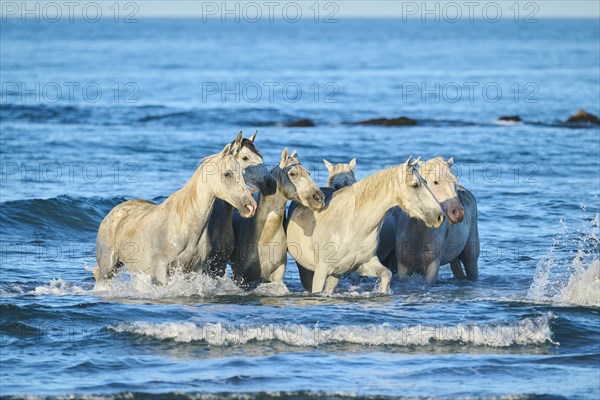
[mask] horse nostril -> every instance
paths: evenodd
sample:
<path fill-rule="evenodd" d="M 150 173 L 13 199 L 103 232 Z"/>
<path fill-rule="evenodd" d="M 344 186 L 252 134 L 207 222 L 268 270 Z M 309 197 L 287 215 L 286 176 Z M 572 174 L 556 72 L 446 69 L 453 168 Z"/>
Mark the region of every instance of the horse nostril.
<path fill-rule="evenodd" d="M 443 221 L 443 215 L 441 214 L 439 214 L 437 218 L 437 222 L 442 223 Z"/>
<path fill-rule="evenodd" d="M 453 222 L 459 222 L 464 216 L 464 211 L 461 209 L 459 208 L 455 208 L 451 210 L 451 215 Z"/>

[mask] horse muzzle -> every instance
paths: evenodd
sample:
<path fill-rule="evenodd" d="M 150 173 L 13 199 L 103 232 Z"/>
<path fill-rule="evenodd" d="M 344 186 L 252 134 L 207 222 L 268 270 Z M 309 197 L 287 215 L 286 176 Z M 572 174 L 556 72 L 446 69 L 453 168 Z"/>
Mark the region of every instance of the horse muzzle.
<path fill-rule="evenodd" d="M 428 228 L 439 228 L 443 223 L 445 218 L 444 213 L 440 211 L 441 212 L 436 212 L 429 215 L 427 219 L 427 220 L 424 221 Z"/>
<path fill-rule="evenodd" d="M 246 202 L 245 203 L 243 209 L 240 209 L 240 215 L 244 218 L 250 218 L 254 216 L 257 208 L 257 204 L 255 200 L 252 198 L 249 199 L 252 201 Z"/>
<path fill-rule="evenodd" d="M 325 196 L 320 190 L 315 192 L 310 196 L 308 203 L 309 204 L 309 208 L 313 211 L 318 211 L 322 210 L 325 206 Z"/>
<path fill-rule="evenodd" d="M 448 219 L 454 224 L 462 222 L 464 218 L 464 208 L 460 207 L 454 207 L 456 208 L 452 208 L 448 214 Z"/>
<path fill-rule="evenodd" d="M 450 222 L 454 224 L 462 222 L 464 218 L 464 208 L 459 199 L 455 197 L 445 201 L 440 204 L 443 211 L 448 218 Z"/>

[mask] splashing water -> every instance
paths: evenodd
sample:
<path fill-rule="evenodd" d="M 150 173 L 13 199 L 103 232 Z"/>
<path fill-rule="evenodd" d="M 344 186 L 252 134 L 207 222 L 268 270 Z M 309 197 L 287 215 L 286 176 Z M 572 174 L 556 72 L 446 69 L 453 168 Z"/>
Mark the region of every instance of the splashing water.
<path fill-rule="evenodd" d="M 528 299 L 537 302 L 549 302 L 563 305 L 600 306 L 600 261 L 598 257 L 600 246 L 600 239 L 598 235 L 600 230 L 600 214 L 596 214 L 589 233 L 577 238 L 577 253 L 572 260 L 562 260 L 554 254 L 563 241 L 559 238 L 555 239 L 548 255 L 538 262 L 535 276 L 527 295 Z M 567 234 L 569 230 L 563 221 L 563 234 Z"/>
<path fill-rule="evenodd" d="M 213 278 L 203 273 L 185 273 L 178 271 L 172 274 L 166 285 L 156 285 L 150 275 L 139 273 L 131 273 L 124 268 L 114 279 L 94 283 L 71 283 L 59 278 L 53 279 L 47 284 L 35 287 L 29 290 L 18 285 L 11 286 L 3 295 L 13 295 L 23 293 L 38 295 L 89 295 L 119 299 L 144 299 L 153 300 L 170 299 L 186 297 L 209 297 L 234 295 L 239 296 L 244 296 L 255 294 L 262 296 L 281 296 L 290 293 L 284 283 L 264 283 L 251 291 L 244 290 L 236 285 L 233 280 L 228 277 L 218 278 Z M 87 271 L 92 269 L 86 266 Z"/>

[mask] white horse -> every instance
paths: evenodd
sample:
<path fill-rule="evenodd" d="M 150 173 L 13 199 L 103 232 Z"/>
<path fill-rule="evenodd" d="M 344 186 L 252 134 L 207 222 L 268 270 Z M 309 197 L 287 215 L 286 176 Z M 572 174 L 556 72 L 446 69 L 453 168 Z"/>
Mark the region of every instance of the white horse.
<path fill-rule="evenodd" d="M 216 199 L 213 206 L 207 229 L 202 233 L 199 258 L 201 265 L 196 266 L 195 270 L 200 270 L 214 277 L 223 277 L 226 271 L 227 261 L 235 247 L 234 233 L 232 223 L 234 208 L 228 203 L 220 199 Z M 242 169 L 245 182 L 254 189 L 258 189 L 263 194 L 273 194 L 276 187 L 276 182 L 264 164 L 262 156 L 255 146 L 256 132 L 248 139 L 242 138 L 241 131 L 235 141 L 241 141 L 240 151 L 236 154 L 236 159 Z"/>
<path fill-rule="evenodd" d="M 298 159 L 295 151 L 289 156 L 287 148 L 282 151 L 280 163 L 271 172 L 277 183 L 277 188 L 275 193 L 271 195 L 257 194 L 255 198 L 258 206 L 254 217 L 246 219 L 241 218 L 235 213 L 233 223 L 235 234 L 235 248 L 230 261 L 232 268 L 234 279 L 239 285 L 250 285 L 262 280 L 269 282 L 282 282 L 286 270 L 287 254 L 287 240 L 283 225 L 287 200 L 294 201 L 314 211 L 320 211 L 324 206 L 324 195 L 311 178 L 309 173 L 302 165 Z"/>
<path fill-rule="evenodd" d="M 428 184 L 448 218 L 439 228 L 432 228 L 396 208 L 390 212 L 394 222 L 383 229 L 378 254 L 392 270 L 396 269 L 399 276 L 403 276 L 417 272 L 423 274 L 427 283 L 431 284 L 437 280 L 440 265 L 450 263 L 454 277 L 461 279 L 478 280 L 478 261 L 480 246 L 478 233 L 476 200 L 470 192 L 458 184 L 458 180 L 449 167 L 454 163 L 452 158 L 445 160 L 439 157 L 423 162 L 419 162 L 421 174 Z M 389 252 L 390 240 L 394 243 L 391 257 L 384 255 Z M 461 267 L 461 261 L 466 271 L 466 276 Z"/>
<path fill-rule="evenodd" d="M 304 206 L 290 207 L 287 222 L 287 232 L 289 252 L 298 264 L 314 273 L 311 292 L 320 292 L 324 290 L 329 293 L 333 292 L 342 274 L 354 271 L 367 276 L 376 276 L 381 277 L 380 292 L 387 293 L 391 276 L 391 271 L 381 264 L 376 255 L 381 222 L 388 210 L 395 206 L 400 206 L 411 215 L 423 219 L 428 226 L 439 227 L 445 219 L 439 204 L 409 159 L 406 163 L 380 171 L 350 186 L 334 192 L 329 204 L 320 212 L 315 212 Z"/>
<path fill-rule="evenodd" d="M 241 140 L 236 140 L 234 144 L 228 144 L 220 153 L 207 157 L 190 179 L 181 189 L 172 194 L 160 205 L 144 200 L 130 200 L 115 206 L 101 223 L 98 231 L 96 245 L 96 256 L 98 265 L 94 271 L 95 280 L 104 280 L 112 277 L 119 266 L 126 265 L 130 271 L 141 272 L 151 275 L 159 284 L 165 284 L 168 278 L 168 274 L 177 268 L 189 269 L 198 264 L 200 239 L 207 225 L 215 198 L 227 201 L 239 210 L 245 218 L 255 215 L 256 203 L 247 188 L 239 165 L 236 159 L 241 147 Z"/>
<path fill-rule="evenodd" d="M 347 164 L 342 163 L 334 165 L 328 161 L 324 159 L 324 163 L 329 173 L 327 181 L 326 186 L 335 190 L 337 190 L 347 186 L 349 186 L 356 182 L 354 172 L 356 165 L 356 157 Z"/>
<path fill-rule="evenodd" d="M 342 163 L 334 165 L 324 159 L 324 163 L 329 173 L 326 182 L 326 187 L 321 188 L 326 197 L 325 200 L 328 203 L 334 191 L 353 184 L 356 182 L 354 172 L 356 165 L 356 158 L 353 158 L 348 164 Z M 306 290 L 310 292 L 312 289 L 312 283 L 314 275 L 314 272 L 305 268 L 300 263 L 296 262 L 299 272 L 301 283 Z"/>

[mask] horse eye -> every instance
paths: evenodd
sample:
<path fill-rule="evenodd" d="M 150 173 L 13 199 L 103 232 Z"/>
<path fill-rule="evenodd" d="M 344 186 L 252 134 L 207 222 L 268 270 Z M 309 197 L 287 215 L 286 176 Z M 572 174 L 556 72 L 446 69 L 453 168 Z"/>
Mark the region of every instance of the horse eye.
<path fill-rule="evenodd" d="M 412 185 L 413 188 L 415 188 L 419 187 L 419 183 L 418 182 L 414 182 Z"/>
<path fill-rule="evenodd" d="M 231 172 L 228 171 L 224 173 L 224 176 L 228 178 L 231 177 L 232 173 L 231 175 Z"/>
<path fill-rule="evenodd" d="M 436 185 L 439 185 L 439 182 L 438 181 L 434 181 L 435 186 Z"/>
<path fill-rule="evenodd" d="M 245 156 L 241 159 L 244 161 L 248 161 L 250 159 L 246 156 Z"/>
<path fill-rule="evenodd" d="M 291 172 L 290 175 L 290 177 L 296 177 L 297 174 L 295 172 Z"/>

